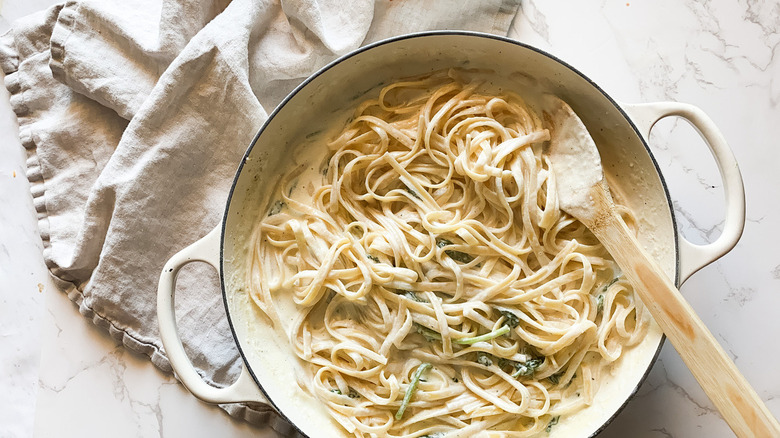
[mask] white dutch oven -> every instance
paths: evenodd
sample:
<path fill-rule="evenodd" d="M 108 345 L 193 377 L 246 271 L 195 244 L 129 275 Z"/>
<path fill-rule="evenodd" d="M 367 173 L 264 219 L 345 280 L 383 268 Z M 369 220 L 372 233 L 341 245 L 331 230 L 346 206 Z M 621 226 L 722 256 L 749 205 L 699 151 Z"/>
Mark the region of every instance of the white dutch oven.
<path fill-rule="evenodd" d="M 278 107 L 257 134 L 238 167 L 222 223 L 206 236 L 173 256 L 164 267 L 159 283 L 158 316 L 163 344 L 176 375 L 195 396 L 209 403 L 261 402 L 269 404 L 301 432 L 310 437 L 345 436 L 314 399 L 297 388 L 294 373 L 299 361 L 286 347 L 286 338 L 266 327 L 246 295 L 244 284 L 247 243 L 255 221 L 265 210 L 276 184 L 277 172 L 294 153 L 294 145 L 333 122 L 369 90 L 402 77 L 449 67 L 489 69 L 496 72 L 486 77 L 494 83 L 511 87 L 513 81 L 532 82 L 567 101 L 583 120 L 598 144 L 609 184 L 636 213 L 639 220 L 639 239 L 678 285 L 702 267 L 721 257 L 737 243 L 744 225 L 744 189 L 735 158 L 713 121 L 695 106 L 670 102 L 631 105 L 618 103 L 580 72 L 549 54 L 515 41 L 490 35 L 465 32 L 442 31 L 403 36 L 366 46 L 333 62 L 303 82 Z M 683 117 L 698 130 L 718 163 L 726 195 L 726 217 L 723 232 L 715 242 L 702 246 L 693 244 L 677 233 L 672 203 L 659 168 L 646 144 L 649 133 L 656 121 L 669 116 Z M 245 366 L 237 381 L 224 389 L 210 386 L 199 377 L 185 353 L 176 328 L 173 302 L 176 277 L 181 266 L 193 261 L 206 261 L 219 272 L 227 315 Z M 582 413 L 566 419 L 553 429 L 555 436 L 589 437 L 599 432 L 617 414 L 645 378 L 662 345 L 663 335 L 654 324 L 642 343 L 629 351 L 605 380 L 594 404 Z"/>

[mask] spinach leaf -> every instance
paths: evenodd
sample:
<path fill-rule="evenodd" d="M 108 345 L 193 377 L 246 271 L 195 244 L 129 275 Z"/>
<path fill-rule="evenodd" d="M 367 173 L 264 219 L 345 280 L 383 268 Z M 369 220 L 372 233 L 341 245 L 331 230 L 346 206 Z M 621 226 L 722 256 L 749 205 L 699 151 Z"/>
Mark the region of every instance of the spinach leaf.
<path fill-rule="evenodd" d="M 552 384 L 556 385 L 560 382 L 560 378 L 564 375 L 564 370 L 559 372 L 551 375 L 547 378 Z"/>
<path fill-rule="evenodd" d="M 438 248 L 443 248 L 444 246 L 448 246 L 453 244 L 452 242 L 447 239 L 443 238 L 438 238 L 437 237 L 436 242 Z"/>
<path fill-rule="evenodd" d="M 418 333 L 425 337 L 428 342 L 431 342 L 435 340 L 441 341 L 441 335 L 437 332 L 429 328 L 417 323 L 414 323 L 417 333 Z"/>
<path fill-rule="evenodd" d="M 512 377 L 516 378 L 520 376 L 525 376 L 523 377 L 531 376 L 535 373 L 536 369 L 543 364 L 544 360 L 543 358 L 534 358 L 524 362 L 517 362 L 516 371 L 512 375 Z"/>
<path fill-rule="evenodd" d="M 452 259 L 458 262 L 465 264 L 472 262 L 474 259 L 474 257 L 466 253 L 460 251 L 450 250 L 445 250 L 445 254 L 446 254 Z"/>
<path fill-rule="evenodd" d="M 469 263 L 474 260 L 474 257 L 466 253 L 460 251 L 450 250 L 445 250 L 445 254 L 455 261 L 465 264 Z M 447 246 L 453 245 L 453 243 L 447 239 L 440 237 L 436 239 L 437 247 L 440 248 Z"/>
<path fill-rule="evenodd" d="M 602 288 L 602 292 L 606 292 L 609 288 L 610 287 L 616 283 L 619 279 L 619 277 L 615 277 Z"/>
<path fill-rule="evenodd" d="M 402 290 L 398 289 L 397 291 L 398 293 L 402 293 L 404 297 L 413 301 L 422 303 L 426 303 L 430 302 L 427 299 L 423 298 L 418 295 L 413 291 L 406 290 Z"/>
<path fill-rule="evenodd" d="M 488 367 L 493 365 L 493 361 L 490 356 L 492 356 L 490 354 L 482 352 L 478 352 L 476 362 L 484 366 Z"/>
<path fill-rule="evenodd" d="M 407 192 L 413 197 L 417 199 L 421 199 L 418 193 L 412 189 L 407 187 L 405 189 L 406 193 Z"/>
<path fill-rule="evenodd" d="M 349 393 L 345 395 L 350 398 L 355 399 L 360 398 L 360 394 L 351 387 L 349 387 Z M 335 389 L 331 389 L 330 392 L 340 395 L 344 395 L 341 391 L 341 390 L 337 388 Z"/>
<path fill-rule="evenodd" d="M 268 216 L 272 216 L 277 214 L 281 212 L 282 210 L 286 205 L 283 201 L 277 200 L 270 209 L 268 213 Z"/>
<path fill-rule="evenodd" d="M 518 326 L 520 321 L 518 316 L 513 312 L 507 309 L 499 307 L 496 307 L 496 309 L 505 319 L 503 323 L 511 328 L 514 328 Z"/>
<path fill-rule="evenodd" d="M 550 432 L 553 426 L 558 424 L 560 417 L 561 416 L 556 416 L 552 418 L 551 418 L 545 430 L 548 434 Z"/>

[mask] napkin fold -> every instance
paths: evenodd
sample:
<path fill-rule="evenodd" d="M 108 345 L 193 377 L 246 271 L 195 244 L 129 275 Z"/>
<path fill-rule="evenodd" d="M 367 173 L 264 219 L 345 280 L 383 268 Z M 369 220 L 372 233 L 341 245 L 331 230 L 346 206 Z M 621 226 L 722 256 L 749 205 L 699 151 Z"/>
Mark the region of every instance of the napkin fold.
<path fill-rule="evenodd" d="M 81 313 L 130 348 L 149 356 L 154 364 L 167 372 L 171 370 L 159 337 L 155 312 L 157 281 L 162 266 L 171 255 L 201 237 L 219 223 L 232 178 L 245 149 L 270 112 L 296 84 L 328 62 L 366 43 L 409 32 L 439 29 L 464 29 L 506 35 L 520 0 L 354 0 L 346 8 L 340 0 L 179 0 L 91 1 L 70 1 L 18 21 L 0 40 L 0 62 L 18 121 L 20 139 L 28 154 L 27 170 L 44 246 L 43 257 L 55 281 L 78 306 Z M 217 276 L 211 269 L 190 263 L 178 279 L 176 307 L 180 333 L 191 360 L 206 381 L 219 387 L 234 381 L 242 365 L 224 314 Z M 295 432 L 266 406 L 226 405 L 228 413 L 256 424 L 269 424 L 285 436 Z"/>

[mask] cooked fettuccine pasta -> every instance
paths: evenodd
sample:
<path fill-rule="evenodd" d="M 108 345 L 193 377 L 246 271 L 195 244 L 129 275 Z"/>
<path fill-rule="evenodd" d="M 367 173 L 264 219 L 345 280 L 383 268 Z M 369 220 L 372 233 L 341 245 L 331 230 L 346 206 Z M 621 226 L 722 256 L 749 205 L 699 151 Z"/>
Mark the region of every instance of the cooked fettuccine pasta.
<path fill-rule="evenodd" d="M 538 113 L 518 94 L 494 90 L 468 79 L 469 73 L 450 69 L 389 84 L 360 104 L 339 135 L 321 143 L 330 150 L 322 168 L 292 168 L 280 184 L 278 196 L 255 227 L 249 273 L 250 297 L 275 326 L 282 325 L 306 372 L 297 384 L 321 401 L 349 437 L 522 437 L 543 433 L 591 403 L 604 373 L 625 349 L 641 341 L 649 318 L 605 249 L 582 224 L 558 208 L 555 181 L 544 147 L 550 136 L 543 113 Z M 291 324 L 280 317 L 276 302 L 281 297 L 293 299 L 296 310 Z M 631 214 L 624 210 L 625 221 L 631 225 Z"/>

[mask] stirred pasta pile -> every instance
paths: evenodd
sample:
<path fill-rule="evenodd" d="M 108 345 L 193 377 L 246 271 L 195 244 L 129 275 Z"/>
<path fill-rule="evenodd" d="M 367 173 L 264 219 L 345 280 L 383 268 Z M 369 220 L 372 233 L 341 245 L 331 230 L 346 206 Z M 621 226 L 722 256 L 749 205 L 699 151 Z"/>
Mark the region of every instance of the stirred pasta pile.
<path fill-rule="evenodd" d="M 591 403 L 602 377 L 624 349 L 641 341 L 649 319 L 606 251 L 581 223 L 558 209 L 554 179 L 544 147 L 550 137 L 543 115 L 538 114 L 519 96 L 509 92 L 491 93 L 464 72 L 449 70 L 404 80 L 387 86 L 360 104 L 341 133 L 321 146 L 331 150 L 323 169 L 313 169 L 315 184 L 302 188 L 306 170 L 292 170 L 280 185 L 278 197 L 255 228 L 250 270 L 250 296 L 274 324 L 283 327 L 308 374 L 297 383 L 323 403 L 348 435 L 359 437 L 530 436 L 548 431 L 561 420 Z M 292 299 L 297 309 L 292 322 L 280 317 L 277 300 Z"/>

